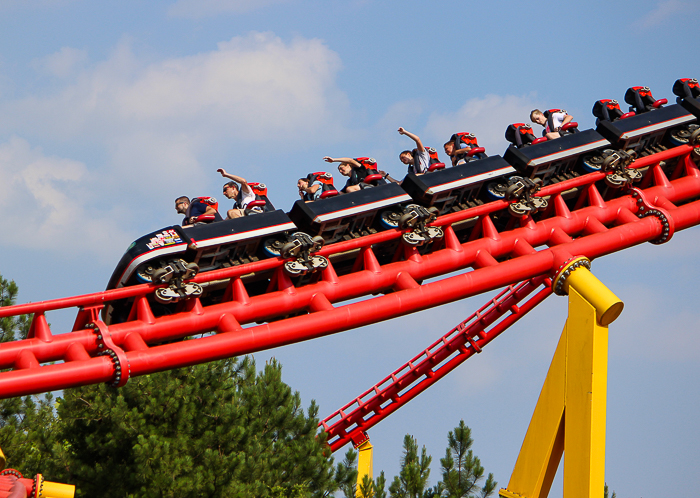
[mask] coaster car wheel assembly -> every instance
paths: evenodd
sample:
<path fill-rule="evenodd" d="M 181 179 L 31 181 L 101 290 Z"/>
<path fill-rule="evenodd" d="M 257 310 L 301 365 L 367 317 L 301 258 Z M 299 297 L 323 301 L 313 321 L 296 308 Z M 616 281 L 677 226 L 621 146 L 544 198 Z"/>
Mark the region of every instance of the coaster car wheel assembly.
<path fill-rule="evenodd" d="M 548 204 L 547 200 L 543 198 L 534 196 L 542 188 L 542 180 L 539 178 L 532 179 L 515 176 L 510 178 L 505 197 L 509 201 L 514 201 L 509 204 L 509 212 L 515 216 L 522 216 L 535 213 L 547 208 Z"/>
<path fill-rule="evenodd" d="M 617 151 L 607 157 L 603 164 L 603 171 L 607 173 L 605 181 L 609 186 L 616 187 L 620 187 L 631 184 L 642 179 L 642 174 L 638 169 L 629 168 L 635 160 L 637 155 L 635 151 L 630 150 L 628 151 Z"/>
<path fill-rule="evenodd" d="M 282 246 L 281 253 L 282 257 L 287 258 L 295 258 L 294 260 L 285 262 L 283 267 L 285 272 L 290 276 L 298 276 L 317 271 L 322 270 L 328 266 L 328 261 L 325 257 L 318 255 L 311 256 L 311 253 L 320 250 L 324 244 L 323 238 L 319 236 L 312 237 L 306 233 L 300 232 L 296 232 L 290 236 L 289 241 Z"/>
<path fill-rule="evenodd" d="M 399 221 L 399 227 L 403 229 L 412 229 L 402 235 L 402 241 L 410 246 L 420 246 L 443 237 L 445 232 L 439 227 L 431 227 L 427 225 L 435 220 L 439 213 L 438 209 L 432 206 L 427 208 L 416 204 L 409 204 L 404 209 Z"/>
<path fill-rule="evenodd" d="M 157 284 L 168 284 L 167 287 L 160 288 L 155 291 L 155 298 L 157 302 L 164 304 L 175 303 L 182 299 L 187 299 L 193 297 L 198 297 L 202 294 L 203 290 L 199 284 L 185 281 L 191 279 L 198 273 L 199 269 L 198 265 L 192 262 L 189 263 L 182 259 L 174 259 L 165 263 L 159 268 L 152 271 L 151 276 L 152 283 Z"/>

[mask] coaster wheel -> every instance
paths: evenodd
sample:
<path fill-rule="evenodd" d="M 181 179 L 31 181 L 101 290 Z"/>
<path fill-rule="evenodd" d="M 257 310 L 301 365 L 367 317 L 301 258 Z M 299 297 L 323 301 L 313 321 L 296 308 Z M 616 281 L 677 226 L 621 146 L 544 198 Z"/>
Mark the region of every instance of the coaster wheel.
<path fill-rule="evenodd" d="M 380 223 L 385 229 L 399 228 L 399 221 L 401 217 L 401 212 L 394 210 L 385 210 L 380 213 L 379 219 Z"/>
<path fill-rule="evenodd" d="M 168 270 L 165 268 L 159 268 L 155 270 L 154 270 L 152 274 L 152 280 L 151 280 L 154 284 L 158 284 L 167 283 L 164 279 L 165 276 L 169 274 Z"/>
<path fill-rule="evenodd" d="M 402 234 L 402 238 L 403 242 L 411 246 L 419 246 L 425 244 L 426 240 L 423 236 L 415 232 L 407 232 Z"/>
<path fill-rule="evenodd" d="M 297 261 L 286 261 L 283 266 L 285 273 L 290 276 L 294 277 L 302 275 L 306 273 L 308 269 L 305 265 Z"/>
<path fill-rule="evenodd" d="M 138 268 L 136 272 L 136 276 L 137 280 L 141 283 L 151 283 L 153 280 L 153 274 L 155 270 L 154 266 L 150 263 L 144 263 Z"/>
<path fill-rule="evenodd" d="M 693 132 L 687 127 L 682 127 L 674 129 L 669 132 L 669 139 L 674 146 L 678 146 L 683 145 L 688 143 Z"/>
<path fill-rule="evenodd" d="M 491 182 L 486 185 L 486 192 L 489 198 L 496 200 L 503 200 L 505 197 L 505 192 L 507 188 L 507 184 L 495 182 Z"/>
<path fill-rule="evenodd" d="M 513 215 L 518 216 L 523 216 L 527 215 L 531 212 L 531 208 L 523 203 L 519 202 L 509 204 L 509 210 Z"/>
<path fill-rule="evenodd" d="M 264 254 L 270 257 L 277 257 L 281 256 L 283 247 L 285 243 L 284 239 L 274 238 L 269 238 L 263 241 L 262 247 Z"/>

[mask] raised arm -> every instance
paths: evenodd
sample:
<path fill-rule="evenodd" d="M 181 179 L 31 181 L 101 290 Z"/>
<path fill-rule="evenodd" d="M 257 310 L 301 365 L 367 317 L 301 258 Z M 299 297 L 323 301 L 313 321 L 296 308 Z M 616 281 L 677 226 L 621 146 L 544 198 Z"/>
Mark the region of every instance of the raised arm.
<path fill-rule="evenodd" d="M 412 133 L 405 130 L 404 128 L 400 127 L 398 130 L 399 134 L 404 135 L 410 138 L 415 142 L 419 152 L 423 152 L 426 150 L 425 149 L 420 138 L 416 135 Z"/>
<path fill-rule="evenodd" d="M 328 156 L 324 156 L 324 161 L 331 163 L 337 162 L 340 163 L 347 163 L 351 165 L 353 167 L 358 167 L 358 168 L 362 166 L 360 163 L 353 158 L 346 157 L 338 158 L 333 158 Z"/>
<path fill-rule="evenodd" d="M 244 178 L 233 174 L 227 173 L 222 167 L 216 170 L 225 178 L 229 179 L 238 183 L 241 185 L 241 191 L 248 193 L 252 192 L 252 191 Z"/>

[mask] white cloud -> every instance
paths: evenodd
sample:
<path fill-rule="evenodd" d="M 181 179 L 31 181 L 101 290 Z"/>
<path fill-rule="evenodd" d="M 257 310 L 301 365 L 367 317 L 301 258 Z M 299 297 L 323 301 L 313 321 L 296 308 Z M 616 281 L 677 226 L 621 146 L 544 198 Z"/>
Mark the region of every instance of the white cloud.
<path fill-rule="evenodd" d="M 644 16 L 637 20 L 632 25 L 633 29 L 645 29 L 654 27 L 660 25 L 668 19 L 674 14 L 678 12 L 685 11 L 689 12 L 694 10 L 692 6 L 687 2 L 679 0 L 666 0 L 657 3 L 656 8 Z"/>
<path fill-rule="evenodd" d="M 347 97 L 335 87 L 335 76 L 340 67 L 339 57 L 319 40 L 295 39 L 287 43 L 269 33 L 255 33 L 220 43 L 216 50 L 186 57 L 173 58 L 145 65 L 134 56 L 128 42 L 121 43 L 108 60 L 80 73 L 72 83 L 53 95 L 40 97 L 33 96 L 5 105 L 6 126 L 35 133 L 43 131 L 50 135 L 66 139 L 84 136 L 112 137 L 125 133 L 132 135 L 135 130 L 158 130 L 170 134 L 184 132 L 206 138 L 210 143 L 217 139 L 227 139 L 269 141 L 271 134 L 284 134 L 289 144 L 296 138 L 313 136 L 323 140 L 338 133 L 342 126 L 337 116 L 346 114 Z M 63 68 L 68 62 L 55 64 Z"/>
<path fill-rule="evenodd" d="M 77 49 L 69 47 L 63 47 L 60 51 L 43 58 L 37 60 L 33 62 L 34 69 L 61 78 L 66 78 L 73 74 L 86 63 L 88 59 L 88 55 L 86 50 Z"/>
<path fill-rule="evenodd" d="M 289 0 L 178 0 L 168 8 L 168 14 L 172 16 L 195 19 L 212 16 L 220 14 L 240 14 L 270 6 L 289 2 Z"/>
<path fill-rule="evenodd" d="M 45 206 L 52 219 L 62 217 L 69 209 L 80 210 L 70 193 L 101 181 L 100 204 L 108 210 L 119 210 L 123 227 L 143 231 L 176 222 L 172 201 L 175 195 L 204 195 L 218 176 L 208 161 L 213 157 L 247 158 L 261 156 L 266 165 L 279 163 L 279 155 L 264 153 L 273 141 L 291 151 L 347 136 L 344 125 L 349 118 L 347 97 L 336 86 L 335 77 L 341 66 L 339 57 L 321 41 L 299 38 L 286 42 L 269 33 L 254 33 L 220 43 L 215 50 L 185 57 L 175 57 L 158 61 L 145 61 L 136 56 L 128 39 L 123 40 L 106 60 L 87 64 L 85 51 L 67 48 L 35 62 L 36 69 L 64 77 L 51 92 L 36 93 L 14 100 L 0 100 L 0 134 L 20 136 L 52 148 L 59 143 L 62 157 L 81 158 L 69 166 L 55 158 L 44 158 L 52 164 L 60 162 L 59 177 L 48 175 L 43 183 L 15 175 L 7 178 L 30 193 L 37 188 L 52 189 L 50 199 L 62 199 L 57 205 Z M 29 164 L 33 161 L 13 159 L 12 166 L 3 166 L 3 181 L 12 171 L 32 172 L 16 164 Z M 25 222 L 28 231 L 47 230 L 43 218 L 39 216 Z M 17 153 L 21 148 L 16 140 L 3 146 L 4 154 Z M 52 233 L 57 237 L 68 228 L 58 223 Z M 134 239 L 130 236 L 117 242 L 120 248 Z"/>
<path fill-rule="evenodd" d="M 47 156 L 38 148 L 32 148 L 26 140 L 14 136 L 4 143 L 0 143 L 0 207 L 5 214 L 12 213 L 0 219 L 0 230 L 3 234 L 0 245 L 16 249 L 43 247 L 55 252 L 89 253 L 93 256 L 113 258 L 110 248 L 117 242 L 120 250 L 125 236 L 113 221 L 118 213 L 100 213 L 97 205 L 100 185 L 91 178 L 84 164 L 70 159 Z"/>
<path fill-rule="evenodd" d="M 444 137 L 440 145 L 454 133 L 464 131 L 474 133 L 477 137 L 479 144 L 484 147 L 488 155 L 502 154 L 509 143 L 504 139 L 507 124 L 517 122 L 529 122 L 529 112 L 537 107 L 534 96 L 518 96 L 508 95 L 504 96 L 488 95 L 483 98 L 476 98 L 468 100 L 458 111 L 449 113 L 431 113 L 426 128 L 426 135 L 437 137 Z"/>

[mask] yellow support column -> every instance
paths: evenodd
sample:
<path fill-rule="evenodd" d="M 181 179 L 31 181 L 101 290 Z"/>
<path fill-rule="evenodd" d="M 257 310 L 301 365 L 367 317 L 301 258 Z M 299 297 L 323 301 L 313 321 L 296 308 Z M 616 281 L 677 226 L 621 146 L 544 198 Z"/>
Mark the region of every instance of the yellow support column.
<path fill-rule="evenodd" d="M 372 455 L 373 447 L 370 442 L 368 436 L 360 445 L 355 448 L 358 450 L 358 470 L 356 490 L 356 498 L 365 498 L 361 490 L 361 485 L 365 476 L 369 476 L 371 480 L 373 477 L 373 460 Z"/>
<path fill-rule="evenodd" d="M 586 258 L 576 258 L 560 271 L 553 284 L 556 293 L 569 295 L 569 315 L 553 358 L 529 427 L 507 488 L 500 490 L 500 495 L 507 498 L 543 498 L 547 497 L 562 456 L 564 454 L 564 498 L 600 498 L 604 492 L 606 402 L 607 396 L 607 371 L 608 325 L 618 317 L 624 304 L 589 271 L 590 263 Z"/>

